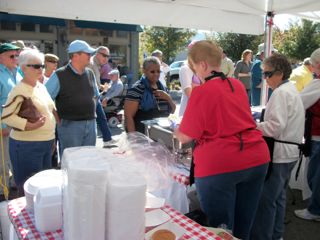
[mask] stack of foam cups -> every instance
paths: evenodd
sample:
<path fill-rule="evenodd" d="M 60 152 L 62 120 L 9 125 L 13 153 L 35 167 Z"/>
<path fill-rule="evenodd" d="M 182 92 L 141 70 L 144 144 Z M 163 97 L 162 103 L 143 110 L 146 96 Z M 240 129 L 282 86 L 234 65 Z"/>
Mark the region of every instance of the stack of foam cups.
<path fill-rule="evenodd" d="M 105 225 L 106 201 L 107 169 L 111 167 L 101 152 L 89 147 L 85 147 L 83 148 L 69 148 L 64 151 L 62 163 L 63 173 L 63 222 L 64 238 L 67 240 L 71 240 L 75 239 L 80 240 L 86 240 L 90 239 L 101 240 L 105 240 Z"/>

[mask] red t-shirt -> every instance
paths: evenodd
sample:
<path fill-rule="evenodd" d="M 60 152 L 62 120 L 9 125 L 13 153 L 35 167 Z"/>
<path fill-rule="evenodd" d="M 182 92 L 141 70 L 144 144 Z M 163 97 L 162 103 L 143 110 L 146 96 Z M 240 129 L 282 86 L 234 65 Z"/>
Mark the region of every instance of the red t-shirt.
<path fill-rule="evenodd" d="M 258 130 L 252 116 L 246 91 L 242 83 L 238 79 L 229 78 L 234 88 L 233 93 L 228 82 L 219 78 L 215 78 L 194 89 L 189 100 L 183 119 L 179 128 L 181 132 L 190 137 L 198 141 L 194 151 L 195 177 L 202 177 L 247 169 L 253 167 L 267 163 L 270 159 L 268 148 L 262 137 L 262 133 Z M 241 151 L 241 140 L 242 138 L 243 147 Z"/>

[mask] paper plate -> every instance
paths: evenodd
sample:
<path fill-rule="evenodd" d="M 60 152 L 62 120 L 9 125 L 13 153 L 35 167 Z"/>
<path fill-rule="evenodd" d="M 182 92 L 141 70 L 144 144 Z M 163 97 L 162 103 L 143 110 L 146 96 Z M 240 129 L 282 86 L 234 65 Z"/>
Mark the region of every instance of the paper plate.
<path fill-rule="evenodd" d="M 165 199 L 164 198 L 160 198 L 156 197 L 153 195 L 147 192 L 146 197 L 146 206 L 144 207 L 149 208 L 160 208 L 164 205 L 165 201 Z"/>
<path fill-rule="evenodd" d="M 156 209 L 156 210 L 149 211 L 145 213 L 145 226 L 147 227 L 156 226 L 166 222 L 170 220 L 171 219 L 170 216 L 160 209 Z"/>

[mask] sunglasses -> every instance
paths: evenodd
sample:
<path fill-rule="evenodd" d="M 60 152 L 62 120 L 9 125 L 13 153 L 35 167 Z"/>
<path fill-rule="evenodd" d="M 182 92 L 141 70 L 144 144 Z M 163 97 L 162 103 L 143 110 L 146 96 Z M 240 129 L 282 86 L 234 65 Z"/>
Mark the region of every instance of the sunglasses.
<path fill-rule="evenodd" d="M 44 68 L 44 65 L 42 64 L 28 64 L 25 66 L 29 67 L 33 67 L 31 68 L 37 69 Z"/>
<path fill-rule="evenodd" d="M 18 58 L 20 56 L 16 54 L 17 55 L 10 55 L 9 58 L 14 59 L 14 58 Z"/>
<path fill-rule="evenodd" d="M 161 70 L 154 71 L 156 70 L 153 70 L 149 72 L 153 74 L 158 73 L 159 75 L 160 71 Z"/>
<path fill-rule="evenodd" d="M 272 71 L 267 71 L 263 72 L 264 79 L 265 78 L 271 78 L 274 74 L 276 71 L 276 70 Z"/>
<path fill-rule="evenodd" d="M 48 60 L 45 62 L 48 62 L 56 64 L 59 62 L 52 60 Z"/>
<path fill-rule="evenodd" d="M 106 58 L 110 58 L 110 55 L 102 53 L 103 52 L 99 52 L 102 56 Z"/>

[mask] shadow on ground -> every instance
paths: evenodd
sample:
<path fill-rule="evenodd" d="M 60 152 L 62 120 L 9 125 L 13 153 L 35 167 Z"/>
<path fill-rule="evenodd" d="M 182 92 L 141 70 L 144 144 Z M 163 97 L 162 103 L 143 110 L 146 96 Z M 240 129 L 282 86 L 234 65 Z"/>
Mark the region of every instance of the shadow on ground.
<path fill-rule="evenodd" d="M 310 221 L 305 220 L 297 218 L 294 214 L 294 210 L 306 208 L 308 202 L 302 200 L 302 194 L 300 190 L 289 190 L 287 193 L 287 206 L 285 224 L 285 229 L 284 240 L 320 240 L 320 222 Z"/>

